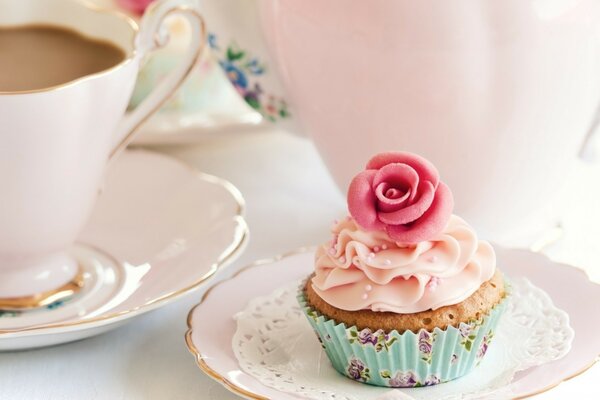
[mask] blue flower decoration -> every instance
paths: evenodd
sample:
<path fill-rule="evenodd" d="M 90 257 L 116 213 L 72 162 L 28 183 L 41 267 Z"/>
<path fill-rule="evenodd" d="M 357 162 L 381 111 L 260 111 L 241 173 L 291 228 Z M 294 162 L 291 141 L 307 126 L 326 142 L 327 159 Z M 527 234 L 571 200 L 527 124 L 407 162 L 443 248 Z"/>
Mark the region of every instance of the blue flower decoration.
<path fill-rule="evenodd" d="M 215 50 L 219 50 L 219 45 L 218 47 L 216 35 L 213 33 L 208 33 L 207 40 L 210 48 Z"/>
<path fill-rule="evenodd" d="M 247 88 L 248 82 L 244 72 L 231 63 L 229 62 L 221 61 L 220 64 L 225 72 L 230 81 L 237 87 L 243 88 Z"/>
<path fill-rule="evenodd" d="M 264 66 L 260 64 L 258 60 L 254 58 L 252 59 L 246 63 L 246 67 L 251 74 L 256 75 L 262 75 L 265 71 L 265 70 Z"/>

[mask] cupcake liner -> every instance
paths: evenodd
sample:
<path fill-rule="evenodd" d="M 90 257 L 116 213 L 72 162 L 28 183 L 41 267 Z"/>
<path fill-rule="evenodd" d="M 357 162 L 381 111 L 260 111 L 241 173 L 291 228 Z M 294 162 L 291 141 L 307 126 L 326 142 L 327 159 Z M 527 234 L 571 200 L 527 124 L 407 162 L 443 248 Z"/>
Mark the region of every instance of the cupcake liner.
<path fill-rule="evenodd" d="M 388 387 L 413 387 L 428 386 L 449 381 L 465 375 L 479 365 L 493 339 L 494 333 L 506 306 L 506 297 L 481 319 L 466 323 L 461 323 L 458 328 L 451 326 L 443 330 L 436 327 L 431 331 L 422 328 L 418 333 L 407 331 L 401 334 L 395 330 L 388 332 L 367 329 L 359 330 L 354 326 L 348 327 L 324 316 L 307 304 L 304 293 L 304 284 L 299 291 L 298 300 L 305 315 L 313 328 L 334 368 L 340 373 L 354 380 L 373 385 Z"/>

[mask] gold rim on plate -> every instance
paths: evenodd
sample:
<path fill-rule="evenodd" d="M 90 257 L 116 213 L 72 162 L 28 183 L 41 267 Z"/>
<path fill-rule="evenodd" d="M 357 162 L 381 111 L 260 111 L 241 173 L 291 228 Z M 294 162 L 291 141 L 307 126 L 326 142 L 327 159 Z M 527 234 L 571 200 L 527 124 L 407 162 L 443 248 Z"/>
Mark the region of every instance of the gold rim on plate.
<path fill-rule="evenodd" d="M 210 278 L 237 255 L 247 242 L 249 232 L 247 224 L 244 218 L 245 208 L 245 202 L 239 190 L 230 182 L 222 178 L 202 172 L 183 161 L 179 159 L 160 152 L 143 149 L 134 149 L 127 152 L 144 152 L 173 161 L 191 172 L 202 181 L 218 185 L 231 195 L 237 205 L 233 219 L 236 224 L 232 241 L 213 264 L 208 272 L 197 281 L 186 287 L 161 296 L 133 308 L 93 318 L 69 322 L 44 324 L 14 329 L 0 329 L 0 337 L 5 334 L 10 334 L 37 331 L 58 328 L 76 327 L 88 325 L 107 320 L 124 318 L 133 313 L 141 312 L 148 308 L 176 298 L 197 288 Z"/>
<path fill-rule="evenodd" d="M 205 357 L 193 342 L 192 338 L 193 330 L 193 315 L 196 308 L 202 305 L 210 293 L 217 287 L 226 282 L 233 279 L 246 270 L 259 266 L 270 264 L 280 261 L 285 258 L 316 250 L 315 246 L 304 247 L 270 258 L 259 260 L 243 267 L 230 277 L 215 284 L 206 291 L 198 304 L 193 307 L 188 314 L 187 321 L 188 329 L 185 334 L 185 341 L 189 351 L 194 357 L 197 365 L 204 373 L 222 385 L 227 389 L 237 395 L 254 400 L 271 400 L 271 399 L 245 389 L 232 382 L 212 368 L 205 362 Z M 576 372 L 548 386 L 521 396 L 515 397 L 511 400 L 522 400 L 548 391 L 556 387 L 562 383 L 578 376 L 584 373 L 600 361 L 600 353 L 592 362 Z M 566 264 L 561 264 L 572 268 L 583 273 L 588 281 L 592 282 L 587 274 L 582 269 Z"/>

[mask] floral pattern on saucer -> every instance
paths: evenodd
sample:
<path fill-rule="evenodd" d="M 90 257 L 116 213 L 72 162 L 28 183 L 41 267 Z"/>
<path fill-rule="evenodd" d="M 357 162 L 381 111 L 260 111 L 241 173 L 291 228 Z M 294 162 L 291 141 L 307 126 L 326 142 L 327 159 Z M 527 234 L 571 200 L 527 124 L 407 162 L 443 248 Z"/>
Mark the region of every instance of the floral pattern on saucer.
<path fill-rule="evenodd" d="M 16 311 L 0 310 L 0 318 L 13 318 L 18 317 L 24 314 L 24 313 L 33 312 L 52 310 L 59 308 L 65 305 L 70 299 L 70 298 L 57 301 L 39 309 L 30 310 L 26 311 Z"/>

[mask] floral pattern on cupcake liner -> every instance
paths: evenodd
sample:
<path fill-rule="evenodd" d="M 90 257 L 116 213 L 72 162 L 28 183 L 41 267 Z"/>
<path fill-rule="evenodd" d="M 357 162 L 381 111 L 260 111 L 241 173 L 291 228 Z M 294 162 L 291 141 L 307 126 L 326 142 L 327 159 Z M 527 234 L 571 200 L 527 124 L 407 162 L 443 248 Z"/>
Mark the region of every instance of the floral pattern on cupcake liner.
<path fill-rule="evenodd" d="M 349 362 L 346 371 L 347 376 L 355 380 L 364 382 L 368 382 L 370 379 L 370 368 L 366 367 L 363 361 L 358 358 L 352 357 Z"/>
<path fill-rule="evenodd" d="M 397 371 L 394 373 L 388 370 L 384 370 L 380 372 L 380 376 L 384 379 L 388 379 L 388 386 L 395 388 L 411 388 L 435 385 L 441 383 L 440 378 L 434 374 L 430 375 L 422 382 L 420 382 L 416 374 L 412 371 Z"/>
<path fill-rule="evenodd" d="M 313 319 L 316 323 L 318 321 L 319 315 L 317 311 L 313 310 L 308 310 L 306 313 L 307 317 L 309 317 Z"/>
<path fill-rule="evenodd" d="M 434 374 L 430 375 L 422 382 L 419 379 L 415 372 L 410 370 L 406 371 L 399 370 L 392 373 L 390 370 L 382 370 L 379 374 L 381 378 L 387 380 L 388 386 L 395 388 L 411 388 L 435 385 L 441 383 L 441 379 Z M 346 370 L 347 376 L 357 381 L 368 383 L 371 378 L 370 375 L 370 371 L 363 361 L 353 356 L 349 361 Z"/>
<path fill-rule="evenodd" d="M 390 347 L 396 342 L 398 338 L 385 333 L 384 330 L 380 329 L 373 332 L 373 331 L 367 328 L 358 331 L 355 326 L 348 329 L 348 339 L 351 344 L 358 343 L 364 346 L 372 345 L 378 353 L 383 350 L 389 351 Z M 418 347 L 421 354 L 421 359 L 431 365 L 431 357 L 433 345 L 437 333 L 432 333 L 425 330 L 420 330 L 418 337 Z M 318 318 L 318 314 L 314 310 L 309 312 L 310 317 L 316 320 Z"/>
<path fill-rule="evenodd" d="M 374 332 L 367 328 L 360 331 L 353 327 L 348 330 L 348 339 L 350 343 L 359 343 L 362 345 L 372 345 L 377 352 L 384 350 L 388 351 L 391 346 L 397 339 L 396 337 L 391 337 L 382 330 L 381 329 Z"/>
<path fill-rule="evenodd" d="M 418 337 L 418 347 L 421 354 L 421 360 L 425 361 L 426 363 L 431 364 L 432 359 L 432 355 L 433 345 L 436 337 L 436 333 L 431 333 L 425 330 L 420 330 Z"/>
<path fill-rule="evenodd" d="M 217 55 L 218 61 L 225 74 L 239 94 L 241 95 L 248 105 L 258 112 L 265 118 L 272 122 L 291 117 L 287 103 L 284 99 L 265 92 L 261 86 L 259 77 L 265 74 L 268 70 L 266 64 L 257 58 L 253 56 L 246 50 L 240 48 L 233 40 L 227 47 L 223 48 L 219 45 L 217 37 L 214 33 L 209 33 L 208 38 L 208 43 L 213 53 Z"/>
<path fill-rule="evenodd" d="M 489 313 L 478 320 L 460 324 L 458 328 L 452 326 L 444 330 L 436 328 L 431 331 L 423 329 L 416 333 L 408 331 L 401 334 L 397 331 L 386 332 L 382 330 L 358 329 L 354 326 L 349 328 L 344 324 L 327 318 L 307 305 L 302 288 L 298 300 L 305 315 L 319 338 L 323 348 L 334 368 L 340 373 L 354 380 L 372 385 L 388 387 L 416 387 L 433 385 L 455 379 L 467 373 L 480 364 L 487 352 L 500 317 L 504 311 L 506 300 L 495 306 Z"/>
<path fill-rule="evenodd" d="M 461 323 L 459 327 L 459 331 L 462 339 L 460 343 L 466 350 L 470 352 L 472 350 L 474 341 L 477 339 L 478 329 L 482 325 L 483 321 L 482 319 L 478 320 L 474 320 L 471 324 L 467 324 Z"/>
<path fill-rule="evenodd" d="M 485 355 L 486 354 L 494 336 L 494 332 L 491 328 L 485 336 L 484 336 L 482 341 L 477 352 L 476 357 L 478 360 L 478 365 L 481 361 L 481 360 Z"/>

